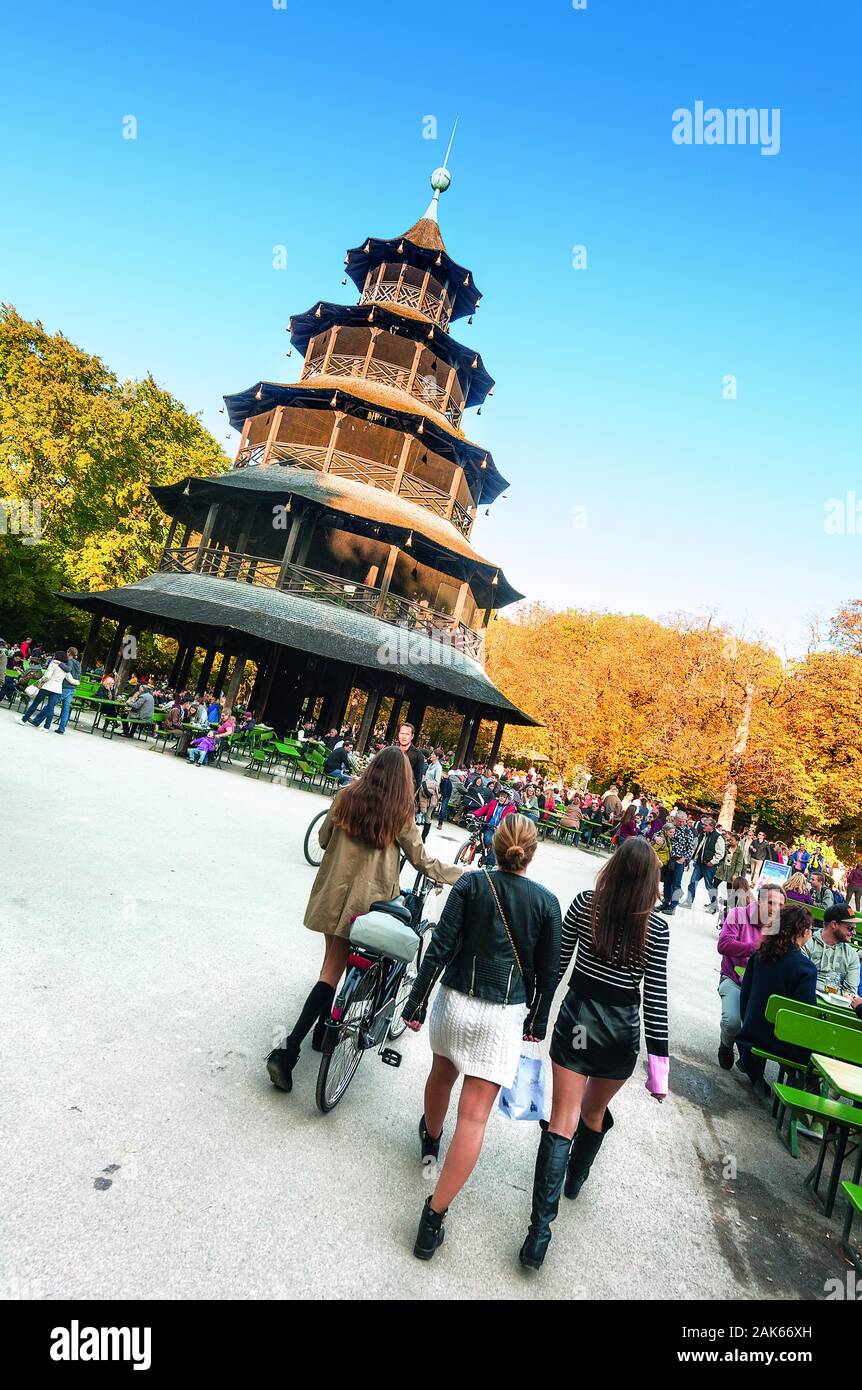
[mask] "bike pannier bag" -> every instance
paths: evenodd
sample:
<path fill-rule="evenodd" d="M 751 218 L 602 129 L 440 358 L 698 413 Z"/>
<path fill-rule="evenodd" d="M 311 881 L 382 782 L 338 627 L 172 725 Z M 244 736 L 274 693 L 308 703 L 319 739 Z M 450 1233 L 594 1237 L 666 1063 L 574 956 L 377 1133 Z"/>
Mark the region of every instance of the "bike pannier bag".
<path fill-rule="evenodd" d="M 409 963 L 415 958 L 420 939 L 412 927 L 400 921 L 390 913 L 372 910 L 355 918 L 350 928 L 349 939 L 352 944 L 394 960 Z"/>

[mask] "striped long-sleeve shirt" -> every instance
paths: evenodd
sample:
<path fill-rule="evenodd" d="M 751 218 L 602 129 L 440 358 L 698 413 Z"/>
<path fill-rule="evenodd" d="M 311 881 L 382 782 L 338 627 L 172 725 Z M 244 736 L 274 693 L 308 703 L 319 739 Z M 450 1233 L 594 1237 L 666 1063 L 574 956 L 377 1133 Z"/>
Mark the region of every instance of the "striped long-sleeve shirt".
<path fill-rule="evenodd" d="M 611 1003 L 640 1003 L 643 982 L 643 1020 L 648 1052 L 656 1056 L 668 1056 L 667 980 L 666 969 L 669 940 L 669 926 L 665 919 L 653 912 L 649 918 L 643 969 L 633 965 L 619 965 L 602 960 L 596 955 L 593 944 L 590 917 L 593 894 L 592 890 L 579 893 L 573 900 L 563 920 L 560 979 L 575 955 L 575 964 L 569 984 L 578 994 Z"/>

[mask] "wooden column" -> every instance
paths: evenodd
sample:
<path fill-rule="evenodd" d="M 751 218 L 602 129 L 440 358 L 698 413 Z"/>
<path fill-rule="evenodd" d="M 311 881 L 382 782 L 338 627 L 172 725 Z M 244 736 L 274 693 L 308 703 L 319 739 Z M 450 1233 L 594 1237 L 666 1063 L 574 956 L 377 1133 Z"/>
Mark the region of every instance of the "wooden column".
<path fill-rule="evenodd" d="M 325 474 L 330 471 L 332 461 L 342 421 L 344 417 L 344 412 L 336 411 L 333 425 L 322 470 Z"/>
<path fill-rule="evenodd" d="M 503 719 L 498 720 L 489 756 L 489 766 L 493 767 L 499 755 L 501 740 L 507 722 Z"/>
<path fill-rule="evenodd" d="M 167 551 L 173 547 L 173 543 L 177 527 L 179 523 L 179 518 L 175 515 L 171 520 L 170 524 L 164 544 L 162 552 L 163 559 Z"/>
<path fill-rule="evenodd" d="M 451 401 L 453 384 L 457 376 L 457 371 L 456 367 L 451 367 L 446 383 L 444 400 L 442 408 L 444 415 Z"/>
<path fill-rule="evenodd" d="M 237 696 L 247 661 L 247 656 L 246 652 L 240 652 L 235 658 L 225 696 L 225 704 L 232 709 Z"/>
<path fill-rule="evenodd" d="M 296 547 L 302 524 L 302 514 L 293 515 L 277 580 L 276 587 L 281 590 L 284 586 Z"/>
<path fill-rule="evenodd" d="M 189 643 L 184 652 L 177 679 L 177 686 L 180 690 L 185 687 L 196 651 L 196 646 L 193 641 Z"/>
<path fill-rule="evenodd" d="M 323 362 L 321 370 L 321 375 L 325 376 L 332 357 L 339 329 L 337 326 L 331 329 L 329 334 Z"/>
<path fill-rule="evenodd" d="M 136 653 L 128 656 L 123 655 L 118 666 L 115 689 L 117 694 L 121 693 L 133 666 L 137 659 Z M 141 632 L 141 625 L 133 625 L 121 639 L 121 647 L 125 645 L 127 637 L 133 639 L 132 645 L 135 647 Z"/>
<path fill-rule="evenodd" d="M 457 622 L 461 622 L 465 607 L 466 601 L 469 591 L 469 582 L 465 581 L 461 585 L 455 605 L 453 613 L 453 620 Z"/>
<path fill-rule="evenodd" d="M 468 712 L 464 717 L 459 735 L 454 757 L 455 765 L 460 766 L 464 764 L 466 760 L 466 751 L 469 740 L 472 727 L 475 716 L 473 712 Z"/>
<path fill-rule="evenodd" d="M 219 509 L 219 503 L 212 503 L 209 508 L 194 563 L 194 569 L 200 573 L 204 559 L 204 553 L 209 544 Z"/>
<path fill-rule="evenodd" d="M 387 724 L 384 739 L 385 743 L 389 744 L 394 741 L 397 729 L 400 727 L 401 719 L 401 711 L 404 703 L 403 696 L 396 694 L 393 699 L 393 704 Z"/>
<path fill-rule="evenodd" d="M 418 746 L 422 722 L 427 711 L 428 699 L 423 695 L 416 695 L 411 698 L 405 719 L 401 722 L 412 724 L 414 728 L 414 741 Z"/>
<path fill-rule="evenodd" d="M 175 657 L 169 674 L 168 681 L 169 688 L 176 689 L 179 672 L 183 661 L 186 649 L 186 644 L 182 639 L 178 639 Z"/>
<path fill-rule="evenodd" d="M 361 374 L 363 379 L 367 378 L 368 369 L 373 353 L 377 338 L 381 331 L 379 328 L 372 328 L 370 332 L 369 342 L 363 363 Z"/>
<path fill-rule="evenodd" d="M 480 729 L 482 718 L 480 711 L 474 715 L 470 733 L 468 737 L 464 758 L 467 763 L 473 758 L 475 746 Z"/>
<path fill-rule="evenodd" d="M 213 692 L 216 699 L 220 698 L 222 693 L 226 677 L 230 659 L 228 653 L 223 653 L 218 672 L 213 687 Z"/>
<path fill-rule="evenodd" d="M 405 389 L 408 393 L 412 393 L 424 344 L 420 339 L 415 345 L 414 358 L 410 371 Z"/>
<path fill-rule="evenodd" d="M 452 481 L 450 485 L 449 495 L 445 513 L 446 518 L 450 520 L 452 518 L 463 471 L 459 468 L 456 468 L 453 474 Z"/>
<path fill-rule="evenodd" d="M 374 729 L 383 697 L 382 690 L 370 690 L 357 737 L 356 751 L 361 754 L 365 752 Z"/>
<path fill-rule="evenodd" d="M 82 671 L 86 672 L 88 666 L 92 663 L 96 645 L 102 620 L 102 615 L 97 613 L 93 615 L 89 631 L 81 658 L 81 663 Z"/>
<path fill-rule="evenodd" d="M 245 419 L 243 426 L 235 459 L 235 466 L 238 466 L 240 458 L 247 445 L 251 422 L 253 417 L 250 416 Z"/>
<path fill-rule="evenodd" d="M 411 448 L 415 441 L 410 435 L 406 435 L 402 445 L 398 464 L 396 468 L 392 491 L 395 495 L 399 492 L 400 486 L 407 467 Z"/>
<path fill-rule="evenodd" d="M 391 544 L 380 588 L 379 596 L 375 608 L 375 613 L 379 618 L 383 615 L 386 599 L 388 595 L 399 551 L 397 546 Z"/>
<path fill-rule="evenodd" d="M 121 619 L 118 623 L 110 643 L 105 663 L 105 670 L 112 673 L 116 667 L 119 658 L 122 641 L 125 629 L 125 625 Z"/>
<path fill-rule="evenodd" d="M 260 721 L 264 719 L 275 676 L 280 663 L 281 655 L 279 647 L 273 644 L 267 662 L 262 681 L 258 679 L 255 687 L 253 709 L 256 718 Z"/>
<path fill-rule="evenodd" d="M 196 687 L 196 693 L 203 694 L 206 692 L 212 669 L 216 655 L 216 650 L 213 646 L 206 650 L 205 657 L 198 680 Z"/>
<path fill-rule="evenodd" d="M 272 420 L 265 447 L 262 463 L 263 467 L 269 464 L 273 445 L 277 438 L 284 413 L 284 406 L 277 406 L 274 411 Z"/>

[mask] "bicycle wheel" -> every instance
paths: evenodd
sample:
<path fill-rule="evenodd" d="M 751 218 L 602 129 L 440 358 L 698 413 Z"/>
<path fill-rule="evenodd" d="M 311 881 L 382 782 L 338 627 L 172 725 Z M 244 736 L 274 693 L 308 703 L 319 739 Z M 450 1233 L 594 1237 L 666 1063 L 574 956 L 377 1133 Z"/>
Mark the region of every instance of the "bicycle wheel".
<path fill-rule="evenodd" d="M 323 1113 L 331 1111 L 344 1095 L 362 1059 L 364 1051 L 360 1040 L 362 1032 L 371 1027 L 380 966 L 376 965 L 366 971 L 354 971 L 355 980 L 346 983 L 341 1005 L 342 1009 L 341 1026 L 338 1040 L 331 1054 L 322 1057 L 317 1079 L 316 1104 Z"/>
<path fill-rule="evenodd" d="M 407 965 L 403 972 L 396 996 L 392 1017 L 387 1036 L 389 1040 L 397 1040 L 404 1032 L 407 1026 L 406 1021 L 401 1018 L 401 1014 L 416 980 L 421 962 L 423 940 L 420 938 L 418 949 L 413 961 Z"/>
<path fill-rule="evenodd" d="M 477 847 L 477 842 L 471 838 L 459 848 L 454 861 L 457 864 L 461 863 L 467 865 L 471 864 L 475 855 Z"/>
<path fill-rule="evenodd" d="M 304 854 L 308 863 L 317 868 L 323 860 L 324 849 L 319 845 L 318 834 L 320 824 L 328 813 L 324 809 L 311 821 L 306 832 L 304 843 Z"/>

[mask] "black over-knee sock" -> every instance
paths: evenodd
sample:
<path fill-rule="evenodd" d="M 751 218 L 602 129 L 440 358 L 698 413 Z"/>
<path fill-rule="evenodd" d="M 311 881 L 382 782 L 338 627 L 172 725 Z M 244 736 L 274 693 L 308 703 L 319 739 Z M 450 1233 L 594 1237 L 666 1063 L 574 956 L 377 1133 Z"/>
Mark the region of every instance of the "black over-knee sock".
<path fill-rule="evenodd" d="M 301 1012 L 299 1018 L 292 1031 L 288 1036 L 288 1040 L 300 1045 L 310 1030 L 319 1018 L 331 1009 L 335 993 L 334 986 L 319 980 L 309 993 Z"/>

